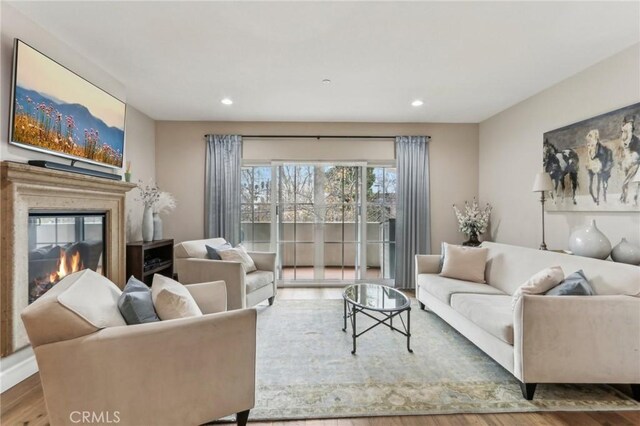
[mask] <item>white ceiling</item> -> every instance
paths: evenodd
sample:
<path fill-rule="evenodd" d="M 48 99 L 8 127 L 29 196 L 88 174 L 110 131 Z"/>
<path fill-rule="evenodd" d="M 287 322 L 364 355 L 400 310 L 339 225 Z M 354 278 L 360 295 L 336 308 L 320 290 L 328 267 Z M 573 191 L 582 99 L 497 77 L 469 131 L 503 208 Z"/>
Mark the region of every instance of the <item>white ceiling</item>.
<path fill-rule="evenodd" d="M 47 2 L 9 2 L 16 8 L 112 75 L 126 87 L 127 101 L 156 120 L 351 121 L 392 122 L 478 122 L 640 41 L 640 2 L 418 2 L 276 2 Z M 226 107 L 219 102 L 222 97 L 230 97 L 235 104 Z M 416 97 L 425 101 L 421 108 L 409 106 Z M 332 84 L 322 84 L 324 77 L 332 80 Z"/>

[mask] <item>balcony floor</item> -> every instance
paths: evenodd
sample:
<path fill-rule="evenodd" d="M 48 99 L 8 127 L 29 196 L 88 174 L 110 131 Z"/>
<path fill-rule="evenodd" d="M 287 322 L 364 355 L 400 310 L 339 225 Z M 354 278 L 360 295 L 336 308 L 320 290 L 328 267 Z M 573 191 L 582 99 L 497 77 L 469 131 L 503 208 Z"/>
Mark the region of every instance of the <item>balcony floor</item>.
<path fill-rule="evenodd" d="M 314 280 L 314 267 L 310 266 L 299 266 L 295 268 L 291 266 L 285 266 L 283 269 L 283 278 L 286 280 Z M 336 266 L 328 266 L 324 268 L 324 279 L 329 280 L 355 280 L 355 268 L 353 267 L 345 266 L 343 271 L 342 267 Z M 366 272 L 366 279 L 377 279 L 381 278 L 381 268 L 369 267 Z"/>

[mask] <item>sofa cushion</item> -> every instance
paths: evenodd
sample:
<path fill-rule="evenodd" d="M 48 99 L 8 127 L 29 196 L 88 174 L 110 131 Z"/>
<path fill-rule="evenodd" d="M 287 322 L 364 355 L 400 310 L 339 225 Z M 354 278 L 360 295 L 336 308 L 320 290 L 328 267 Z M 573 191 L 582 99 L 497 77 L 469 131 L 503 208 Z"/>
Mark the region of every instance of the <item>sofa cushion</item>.
<path fill-rule="evenodd" d="M 122 292 L 114 283 L 104 276 L 90 269 L 86 269 L 72 275 L 78 275 L 77 280 L 63 292 L 59 293 L 57 297 L 58 302 L 82 318 L 95 327 L 99 329 L 109 327 L 127 325 L 118 308 L 118 299 Z"/>
<path fill-rule="evenodd" d="M 152 296 L 154 307 L 158 315 L 161 320 L 167 320 L 199 316 L 203 315 L 201 311 L 190 292 L 180 283 L 162 275 L 155 274 L 153 278 L 152 287 Z"/>
<path fill-rule="evenodd" d="M 208 259 L 208 255 L 206 245 L 213 247 L 217 247 L 226 243 L 225 238 L 212 238 L 210 239 L 195 240 L 189 241 L 185 241 L 174 246 L 174 256 L 177 258 L 193 258 Z"/>
<path fill-rule="evenodd" d="M 552 267 L 546 268 L 538 272 L 531 277 L 520 286 L 513 295 L 512 302 L 512 307 L 515 308 L 516 303 L 523 294 L 544 294 L 552 288 L 556 286 L 564 280 L 564 272 L 560 266 L 554 266 Z"/>
<path fill-rule="evenodd" d="M 132 276 L 131 275 L 118 301 L 118 307 L 123 317 L 128 325 L 132 325 L 160 321 L 157 315 L 154 307 L 150 288 L 144 283 Z"/>
<path fill-rule="evenodd" d="M 485 271 L 488 249 L 484 248 L 466 247 L 453 245 L 444 243 L 444 260 L 440 275 L 451 278 L 480 283 L 485 283 Z"/>
<path fill-rule="evenodd" d="M 589 282 L 586 278 L 583 271 L 579 270 L 566 277 L 562 282 L 545 293 L 547 295 L 557 296 L 572 295 L 582 295 L 586 296 L 595 294 Z"/>
<path fill-rule="evenodd" d="M 461 293 L 486 294 L 505 295 L 501 291 L 489 285 L 475 283 L 444 277 L 434 274 L 420 274 L 418 277 L 418 285 L 421 286 L 421 290 L 425 290 L 439 300 L 449 305 L 452 294 Z"/>
<path fill-rule="evenodd" d="M 513 315 L 511 304 L 513 298 L 509 295 L 496 295 L 466 294 L 458 293 L 451 296 L 451 307 L 460 314 L 487 332 L 512 346 L 514 342 Z"/>
<path fill-rule="evenodd" d="M 245 277 L 246 293 L 251 293 L 274 282 L 274 276 L 273 272 L 267 271 L 262 271 L 258 270 L 252 273 L 248 273 Z"/>
<path fill-rule="evenodd" d="M 45 344 L 72 339 L 94 333 L 100 329 L 80 316 L 68 309 L 58 301 L 58 295 L 66 291 L 77 282 L 81 276 L 81 272 L 66 276 L 43 295 L 21 312 L 21 317 L 26 329 L 31 345 L 35 347 Z"/>

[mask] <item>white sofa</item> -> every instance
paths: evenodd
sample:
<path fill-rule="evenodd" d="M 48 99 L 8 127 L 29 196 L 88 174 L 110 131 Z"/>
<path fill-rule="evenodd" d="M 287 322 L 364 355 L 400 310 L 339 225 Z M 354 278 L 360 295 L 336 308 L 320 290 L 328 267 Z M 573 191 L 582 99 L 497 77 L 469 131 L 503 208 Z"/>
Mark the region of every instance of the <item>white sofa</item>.
<path fill-rule="evenodd" d="M 426 308 L 439 316 L 520 380 L 524 398 L 532 399 L 537 383 L 630 383 L 635 400 L 640 398 L 640 267 L 552 252 L 486 242 L 481 245 L 489 249 L 488 261 L 485 273 L 487 284 L 467 282 L 440 276 L 440 255 L 416 255 L 416 295 L 422 309 Z M 512 308 L 512 295 L 519 286 L 540 270 L 555 265 L 562 266 L 566 276 L 582 268 L 596 294 L 592 296 L 562 296 L 524 295 Z"/>
<path fill-rule="evenodd" d="M 277 293 L 277 287 L 275 279 L 276 269 L 276 254 L 269 252 L 248 252 L 257 267 L 257 271 L 245 274 L 242 264 L 237 262 L 218 260 L 212 260 L 208 258 L 206 246 L 217 247 L 227 242 L 222 238 L 213 238 L 200 240 L 185 241 L 174 246 L 175 265 L 179 281 L 184 284 L 221 280 L 225 281 L 227 288 L 227 308 L 230 310 L 248 308 L 266 300 L 272 305 Z"/>

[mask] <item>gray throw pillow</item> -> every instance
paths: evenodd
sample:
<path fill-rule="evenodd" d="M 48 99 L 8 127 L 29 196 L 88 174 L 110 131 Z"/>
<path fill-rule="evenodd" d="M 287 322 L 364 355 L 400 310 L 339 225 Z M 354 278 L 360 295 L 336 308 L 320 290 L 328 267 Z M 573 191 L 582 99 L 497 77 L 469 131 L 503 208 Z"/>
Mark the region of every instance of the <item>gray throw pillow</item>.
<path fill-rule="evenodd" d="M 595 293 L 589 282 L 584 274 L 583 270 L 579 270 L 569 275 L 559 284 L 546 292 L 546 295 L 560 296 L 565 295 L 594 295 Z"/>
<path fill-rule="evenodd" d="M 118 301 L 118 307 L 126 323 L 129 325 L 160 321 L 155 311 L 150 288 L 145 284 L 132 276 L 129 279 Z"/>
<path fill-rule="evenodd" d="M 221 260 L 221 258 L 217 251 L 220 250 L 224 250 L 231 249 L 232 247 L 228 242 L 218 246 L 214 247 L 208 246 L 210 245 L 205 245 L 209 259 L 214 260 Z"/>

